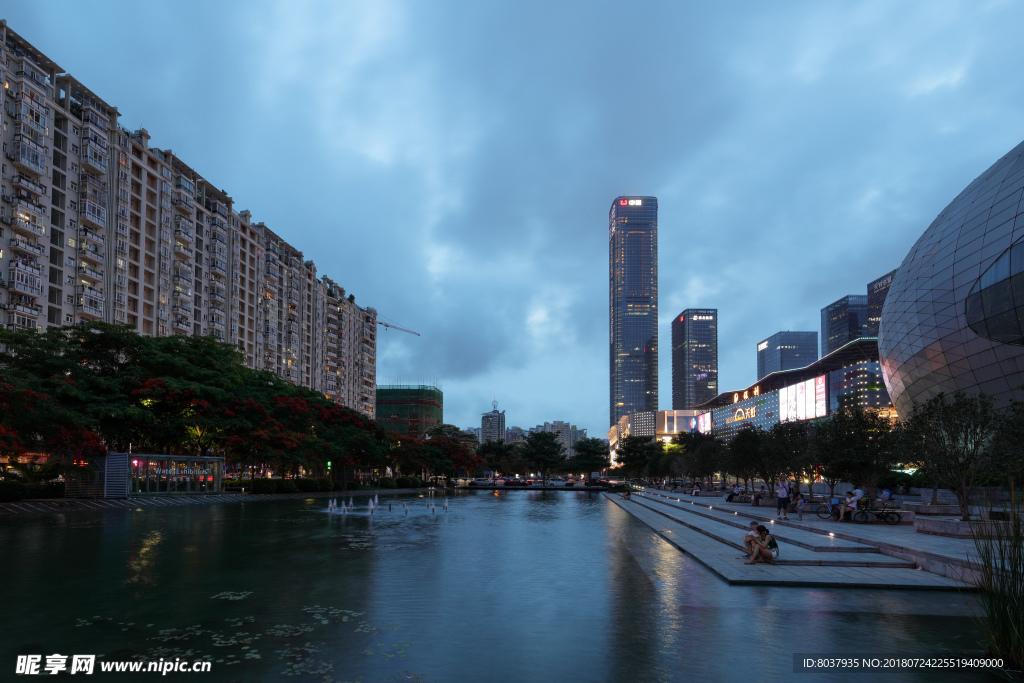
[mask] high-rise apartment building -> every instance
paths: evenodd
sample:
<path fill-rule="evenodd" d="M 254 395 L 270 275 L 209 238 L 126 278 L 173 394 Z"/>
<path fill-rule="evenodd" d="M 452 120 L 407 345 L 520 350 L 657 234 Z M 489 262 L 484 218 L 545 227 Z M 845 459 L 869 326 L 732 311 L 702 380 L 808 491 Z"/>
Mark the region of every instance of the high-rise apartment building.
<path fill-rule="evenodd" d="M 496 400 L 492 402 L 492 411 L 482 414 L 479 439 L 481 443 L 504 440 L 506 428 L 505 423 L 505 411 L 497 411 L 498 402 Z"/>
<path fill-rule="evenodd" d="M 3 325 L 41 331 L 49 327 L 99 321 L 128 325 L 143 335 L 209 335 L 237 346 L 249 368 L 268 370 L 372 417 L 375 409 L 376 310 L 356 306 L 353 297 L 328 278 L 318 278 L 316 264 L 262 223 L 253 223 L 250 212 L 236 209 L 232 197 L 168 150 L 151 147 L 147 130 L 129 131 L 118 124 L 119 112 L 0 21 L 0 80 L 3 84 L 3 162 L 0 188 L 3 247 L 0 251 L 0 307 L 4 308 Z"/>
<path fill-rule="evenodd" d="M 718 394 L 718 330 L 717 309 L 687 309 L 673 319 L 671 326 L 672 362 L 672 409 L 684 410 L 711 400 Z"/>
<path fill-rule="evenodd" d="M 564 421 L 554 421 L 535 426 L 529 430 L 529 433 L 546 432 L 554 433 L 558 435 L 558 441 L 564 448 L 566 457 L 576 457 L 575 446 L 578 440 L 586 438 L 586 429 L 578 429 L 576 426 Z"/>
<path fill-rule="evenodd" d="M 877 337 L 882 309 L 890 287 L 897 270 L 894 270 L 867 284 L 867 303 L 868 307 L 866 337 Z"/>
<path fill-rule="evenodd" d="M 868 326 L 868 295 L 848 295 L 821 309 L 821 356 L 825 356 L 853 340 L 867 336 Z"/>
<path fill-rule="evenodd" d="M 506 429 L 505 436 L 505 443 L 511 443 L 525 441 L 528 431 L 518 426 L 511 426 Z"/>
<path fill-rule="evenodd" d="M 780 331 L 763 340 L 757 344 L 757 376 L 759 380 L 771 373 L 780 371 L 806 367 L 818 359 L 818 333 L 814 331 Z"/>
<path fill-rule="evenodd" d="M 610 424 L 615 424 L 626 413 L 641 411 L 656 411 L 658 407 L 658 303 L 657 198 L 646 196 L 620 196 L 613 201 L 609 215 L 610 408 Z"/>

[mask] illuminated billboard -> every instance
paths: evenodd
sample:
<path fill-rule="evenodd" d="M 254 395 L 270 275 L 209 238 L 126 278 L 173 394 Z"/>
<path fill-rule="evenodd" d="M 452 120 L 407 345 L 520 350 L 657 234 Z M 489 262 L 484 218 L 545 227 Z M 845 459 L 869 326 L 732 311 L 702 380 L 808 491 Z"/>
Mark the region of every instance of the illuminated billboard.
<path fill-rule="evenodd" d="M 826 374 L 791 386 L 780 388 L 779 393 L 779 412 L 780 422 L 796 421 L 826 417 L 828 408 Z"/>
<path fill-rule="evenodd" d="M 703 434 L 709 434 L 712 430 L 712 412 L 706 412 L 697 416 L 697 431 Z"/>

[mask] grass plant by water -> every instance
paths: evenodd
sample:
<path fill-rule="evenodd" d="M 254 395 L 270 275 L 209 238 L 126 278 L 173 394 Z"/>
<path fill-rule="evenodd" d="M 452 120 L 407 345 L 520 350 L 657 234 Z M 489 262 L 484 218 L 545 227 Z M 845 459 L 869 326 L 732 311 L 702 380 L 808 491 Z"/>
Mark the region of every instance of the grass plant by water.
<path fill-rule="evenodd" d="M 1011 486 L 1009 503 L 997 510 L 991 502 L 987 505 L 991 522 L 972 526 L 978 572 L 978 587 L 982 590 L 980 624 L 985 635 L 990 654 L 1003 659 L 1005 668 L 1019 672 L 1024 670 L 1024 519 L 1024 506 L 1021 495 Z"/>

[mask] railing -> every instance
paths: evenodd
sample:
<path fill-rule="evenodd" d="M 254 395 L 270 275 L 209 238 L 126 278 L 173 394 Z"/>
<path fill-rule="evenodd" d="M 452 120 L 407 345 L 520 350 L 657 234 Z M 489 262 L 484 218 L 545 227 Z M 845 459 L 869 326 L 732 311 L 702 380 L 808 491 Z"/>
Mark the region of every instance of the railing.
<path fill-rule="evenodd" d="M 92 315 L 98 317 L 102 317 L 102 310 L 97 307 L 82 303 L 80 303 L 79 307 L 82 313 Z"/>
<path fill-rule="evenodd" d="M 38 305 L 14 301 L 10 301 L 5 303 L 0 303 L 0 307 L 1 307 L 9 311 L 22 313 L 26 315 L 37 316 L 41 313 L 42 308 Z"/>
<path fill-rule="evenodd" d="M 42 185 L 33 181 L 26 176 L 19 174 L 12 179 L 12 183 L 16 186 L 20 186 L 40 195 L 46 194 L 46 188 Z"/>
<path fill-rule="evenodd" d="M 84 275 L 91 278 L 98 280 L 103 280 L 103 274 L 93 269 L 83 265 L 80 265 L 78 271 L 80 275 Z"/>
<path fill-rule="evenodd" d="M 81 238 L 90 240 L 101 246 L 105 246 L 105 238 L 99 235 L 92 231 L 88 230 L 80 230 L 79 235 Z"/>
<path fill-rule="evenodd" d="M 40 236 L 45 236 L 45 227 L 41 225 L 34 223 L 17 216 L 4 216 L 3 221 L 18 229 L 24 230 Z"/>
<path fill-rule="evenodd" d="M 39 255 L 45 255 L 46 249 L 42 246 L 28 241 L 20 237 L 12 237 L 9 243 L 12 248 L 19 249 Z"/>
<path fill-rule="evenodd" d="M 105 263 L 105 256 L 97 250 L 87 248 L 83 246 L 80 247 L 78 252 L 80 257 L 85 258 L 100 263 Z"/>
<path fill-rule="evenodd" d="M 10 263 L 13 270 L 20 271 L 36 275 L 41 277 L 43 274 L 43 268 L 30 261 L 17 260 Z"/>

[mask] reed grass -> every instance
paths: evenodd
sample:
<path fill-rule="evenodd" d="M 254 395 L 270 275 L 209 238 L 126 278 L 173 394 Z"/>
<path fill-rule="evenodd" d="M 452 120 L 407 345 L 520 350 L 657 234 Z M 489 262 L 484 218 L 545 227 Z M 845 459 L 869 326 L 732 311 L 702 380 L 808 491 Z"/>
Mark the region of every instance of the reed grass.
<path fill-rule="evenodd" d="M 973 525 L 973 538 L 976 554 L 974 561 L 979 569 L 977 587 L 981 590 L 979 623 L 986 638 L 989 656 L 1001 658 L 1005 669 L 1019 672 L 1024 670 L 1024 523 L 1021 518 L 1024 508 L 1021 496 L 1011 484 L 1009 502 L 998 510 L 990 500 L 987 504 L 990 523 Z M 1007 521 L 993 522 L 994 512 L 1002 512 L 1009 517 Z"/>

